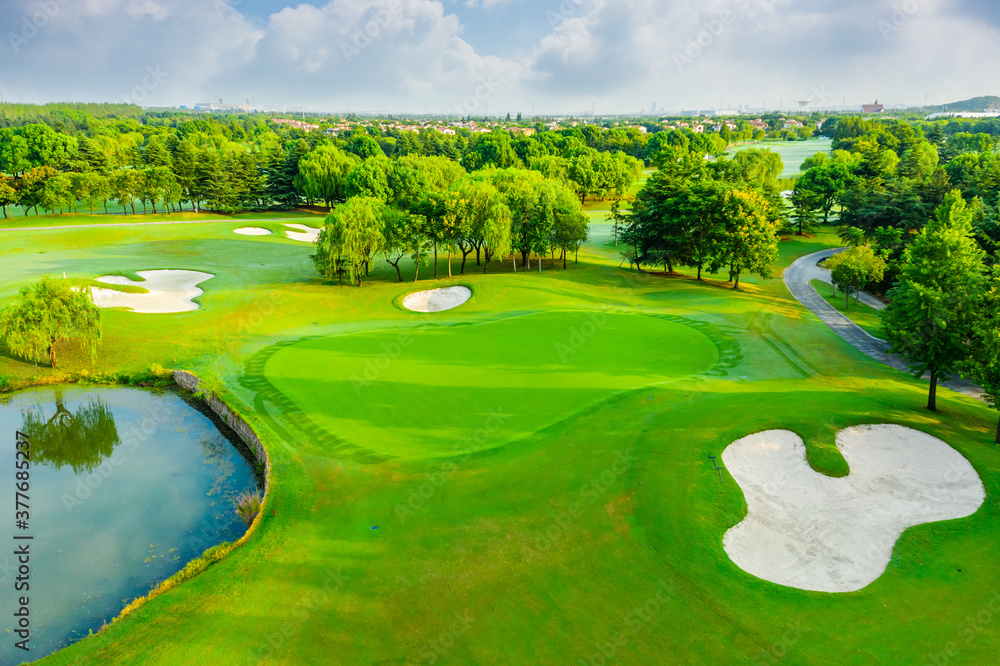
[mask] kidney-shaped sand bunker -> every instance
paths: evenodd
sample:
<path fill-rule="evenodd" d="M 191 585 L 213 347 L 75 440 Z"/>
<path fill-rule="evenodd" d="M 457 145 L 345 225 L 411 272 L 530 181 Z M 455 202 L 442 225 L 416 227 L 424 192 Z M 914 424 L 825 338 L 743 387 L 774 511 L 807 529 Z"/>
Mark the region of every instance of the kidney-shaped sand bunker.
<path fill-rule="evenodd" d="M 947 443 L 924 433 L 898 425 L 871 425 L 848 428 L 838 433 L 836 442 L 851 470 L 845 478 L 833 478 L 814 472 L 807 461 L 804 444 L 796 434 L 788 431 L 765 431 L 734 442 L 723 452 L 722 460 L 746 496 L 748 516 L 725 534 L 723 542 L 726 552 L 737 566 L 757 577 L 786 586 L 825 592 L 848 592 L 862 589 L 878 578 L 888 565 L 895 543 L 905 529 L 925 523 L 965 517 L 974 513 L 986 499 L 983 483 L 969 462 Z"/>
<path fill-rule="evenodd" d="M 445 288 L 419 292 L 408 295 L 403 301 L 403 306 L 409 310 L 424 313 L 431 313 L 449 310 L 457 307 L 467 302 L 472 296 L 472 291 L 466 286 L 453 286 Z"/>
<path fill-rule="evenodd" d="M 184 270 L 152 270 L 136 272 L 144 281 L 137 282 L 123 276 L 103 276 L 95 279 L 106 284 L 140 287 L 146 289 L 148 293 L 132 293 L 111 289 L 92 287 L 92 294 L 95 302 L 99 307 L 108 308 L 122 307 L 130 309 L 137 313 L 156 314 L 185 312 L 196 310 L 200 307 L 191 300 L 204 292 L 195 285 L 215 277 L 213 274 Z"/>

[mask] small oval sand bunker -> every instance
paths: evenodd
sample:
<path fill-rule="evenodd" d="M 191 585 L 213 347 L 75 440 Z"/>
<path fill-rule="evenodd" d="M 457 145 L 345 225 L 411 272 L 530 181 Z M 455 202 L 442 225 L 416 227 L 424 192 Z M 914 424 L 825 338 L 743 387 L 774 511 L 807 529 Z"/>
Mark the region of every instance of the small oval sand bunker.
<path fill-rule="evenodd" d="M 403 304 L 405 308 L 415 312 L 428 313 L 441 312 L 455 308 L 467 302 L 472 296 L 472 291 L 463 285 L 444 288 L 410 294 L 404 299 Z"/>
<path fill-rule="evenodd" d="M 101 308 L 114 308 L 121 307 L 130 309 L 137 313 L 161 314 L 166 313 L 176 313 L 196 310 L 200 307 L 191 300 L 204 292 L 197 285 L 212 278 L 214 274 L 183 270 L 152 270 L 136 272 L 144 281 L 137 282 L 123 276 L 103 276 L 95 279 L 105 284 L 133 286 L 146 289 L 148 293 L 130 293 L 117 290 L 91 287 L 95 303 Z"/>
<path fill-rule="evenodd" d="M 270 230 L 258 227 L 243 227 L 234 230 L 235 234 L 247 236 L 266 236 L 273 234 Z"/>
<path fill-rule="evenodd" d="M 722 544 L 734 563 L 752 575 L 783 585 L 822 592 L 848 592 L 862 589 L 878 578 L 888 565 L 896 541 L 905 529 L 920 524 L 965 517 L 975 513 L 985 500 L 985 487 L 969 461 L 941 440 L 916 430 L 894 425 L 873 425 L 848 428 L 838 433 L 836 443 L 850 467 L 849 476 L 835 479 L 815 472 L 808 463 L 803 442 L 794 432 L 768 431 L 746 437 L 728 446 L 721 458 L 744 493 L 749 508 L 746 518 L 726 533 Z"/>

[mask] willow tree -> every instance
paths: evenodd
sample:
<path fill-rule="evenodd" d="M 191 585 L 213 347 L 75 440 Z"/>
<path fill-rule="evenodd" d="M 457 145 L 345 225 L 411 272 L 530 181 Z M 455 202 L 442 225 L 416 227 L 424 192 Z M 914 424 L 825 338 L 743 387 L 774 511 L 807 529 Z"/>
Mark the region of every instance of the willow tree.
<path fill-rule="evenodd" d="M 511 252 L 512 214 L 499 190 L 487 181 L 473 180 L 463 192 L 464 206 L 472 228 L 481 243 L 484 255 L 484 273 L 488 272 L 490 261 L 495 257 L 502 258 Z"/>
<path fill-rule="evenodd" d="M 328 215 L 318 240 L 317 254 L 312 257 L 320 273 L 331 280 L 347 272 L 351 282 L 357 281 L 360 287 L 376 256 L 382 251 L 385 244 L 384 227 L 384 204 L 381 200 L 370 197 L 353 197 Z"/>
<path fill-rule="evenodd" d="M 23 288 L 15 302 L 0 313 L 0 335 L 12 353 L 37 363 L 47 356 L 52 369 L 57 367 L 56 347 L 63 341 L 74 339 L 93 361 L 102 336 L 101 325 L 101 310 L 96 306 L 89 288 L 75 285 L 71 280 L 45 278 L 35 285 Z"/>
<path fill-rule="evenodd" d="M 312 199 L 324 201 L 326 205 L 332 207 L 336 201 L 346 198 L 347 175 L 361 162 L 357 156 L 344 152 L 332 145 L 321 145 L 301 159 L 299 163 L 299 174 L 294 178 L 295 185 L 301 188 Z"/>
<path fill-rule="evenodd" d="M 112 412 L 100 399 L 93 400 L 87 404 L 79 406 L 74 413 L 65 405 L 62 389 L 56 387 L 56 412 L 48 419 L 39 407 L 23 412 L 21 431 L 30 436 L 32 462 L 46 463 L 57 469 L 67 465 L 71 466 L 76 473 L 91 472 L 113 453 L 115 447 L 121 443 Z"/>

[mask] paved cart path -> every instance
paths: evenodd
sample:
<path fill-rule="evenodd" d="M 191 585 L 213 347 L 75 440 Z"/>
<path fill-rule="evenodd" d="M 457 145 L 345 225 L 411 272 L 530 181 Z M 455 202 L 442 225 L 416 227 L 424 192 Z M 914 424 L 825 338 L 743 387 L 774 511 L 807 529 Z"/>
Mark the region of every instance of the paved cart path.
<path fill-rule="evenodd" d="M 783 275 L 786 286 L 795 298 L 804 306 L 811 311 L 846 341 L 860 351 L 873 359 L 900 371 L 911 374 L 908 367 L 902 358 L 897 355 L 888 353 L 889 343 L 869 334 L 829 304 L 810 284 L 810 280 L 819 280 L 830 283 L 830 272 L 818 266 L 819 263 L 833 255 L 843 252 L 846 248 L 819 251 L 801 258 L 787 268 Z M 973 384 L 956 378 L 941 385 L 968 396 L 982 400 L 982 389 Z M 882 309 L 886 306 L 880 301 L 866 294 L 862 294 L 862 301 L 876 309 Z"/>

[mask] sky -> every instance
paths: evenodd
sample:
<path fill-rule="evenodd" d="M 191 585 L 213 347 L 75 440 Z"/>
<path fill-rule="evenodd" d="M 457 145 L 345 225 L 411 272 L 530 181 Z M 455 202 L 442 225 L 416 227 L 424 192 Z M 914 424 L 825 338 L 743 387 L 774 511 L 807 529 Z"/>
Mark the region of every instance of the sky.
<path fill-rule="evenodd" d="M 993 0 L 339 0 L 294 3 L 283 0 L 1 0 L 0 95 L 11 102 L 128 101 L 144 105 L 189 106 L 210 100 L 287 111 L 512 115 L 610 114 L 652 112 L 746 107 L 790 110 L 809 100 L 816 108 L 879 102 L 889 105 L 941 104 L 1000 92 L 1000 2 Z"/>

